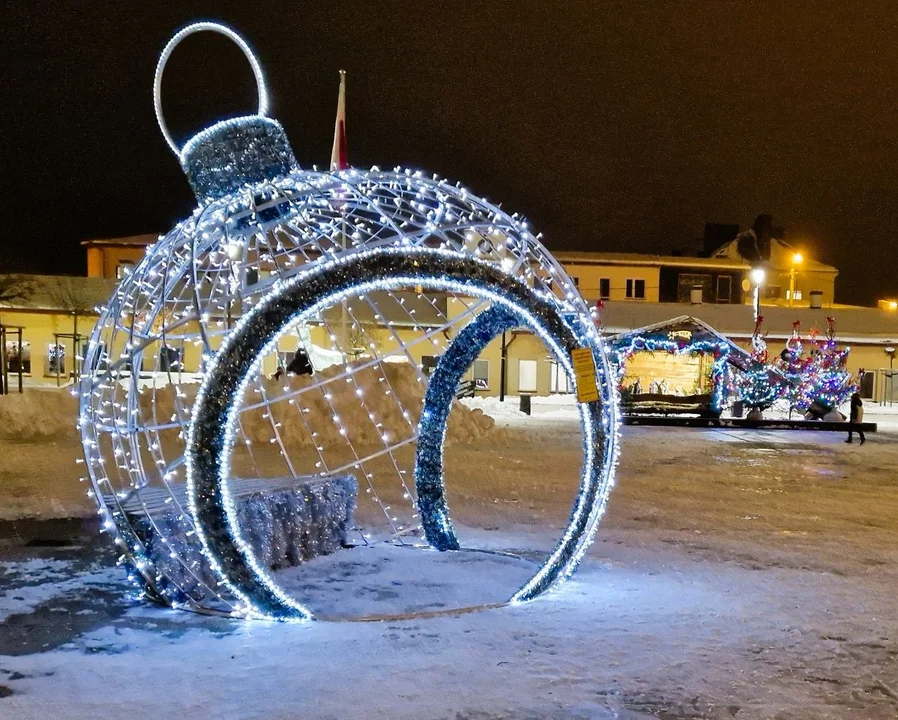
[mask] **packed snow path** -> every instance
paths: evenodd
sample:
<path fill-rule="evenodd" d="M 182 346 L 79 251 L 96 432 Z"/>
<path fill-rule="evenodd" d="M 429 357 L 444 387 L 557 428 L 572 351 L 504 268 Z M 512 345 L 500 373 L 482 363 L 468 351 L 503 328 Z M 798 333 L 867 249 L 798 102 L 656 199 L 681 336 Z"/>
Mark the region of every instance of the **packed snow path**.
<path fill-rule="evenodd" d="M 77 522 L 8 522 L 0 525 L 0 716 L 13 718 L 160 717 L 174 713 L 233 718 L 406 718 L 418 720 L 525 718 L 894 718 L 898 712 L 898 445 L 889 430 L 871 437 L 864 447 L 845 445 L 839 434 L 627 428 L 618 487 L 584 567 L 561 591 L 531 604 L 442 617 L 369 623 L 249 624 L 156 609 L 127 599 L 124 579 L 93 532 Z M 536 557 L 550 546 L 569 509 L 580 460 L 577 424 L 559 412 L 548 418 L 514 422 L 499 444 L 453 448 L 447 457 L 449 502 L 470 544 Z M 353 576 L 347 593 L 367 610 L 395 608 L 417 580 L 374 561 L 366 576 Z M 39 505 L 39 494 L 55 494 L 58 507 L 66 507 L 55 476 L 35 488 L 17 486 L 21 507 Z M 365 593 L 365 588 L 383 587 L 393 572 L 394 593 Z M 467 566 L 468 595 L 478 596 Z M 67 453 L 64 442 L 43 452 Z"/>

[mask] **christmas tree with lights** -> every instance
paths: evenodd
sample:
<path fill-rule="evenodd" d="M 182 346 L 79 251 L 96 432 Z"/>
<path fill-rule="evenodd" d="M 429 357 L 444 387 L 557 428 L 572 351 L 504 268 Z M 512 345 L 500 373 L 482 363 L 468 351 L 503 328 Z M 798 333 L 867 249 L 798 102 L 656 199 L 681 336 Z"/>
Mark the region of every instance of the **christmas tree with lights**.
<path fill-rule="evenodd" d="M 802 384 L 807 367 L 807 363 L 803 355 L 803 347 L 800 335 L 800 321 L 793 322 L 791 336 L 787 339 L 785 348 L 781 353 L 775 364 L 775 368 L 783 379 L 782 396 L 788 398 L 793 407 L 798 388 Z"/>
<path fill-rule="evenodd" d="M 737 377 L 736 386 L 739 399 L 748 407 L 760 410 L 768 408 L 779 397 L 780 389 L 779 384 L 771 378 L 771 368 L 768 362 L 768 354 L 766 336 L 762 331 L 763 316 L 758 316 L 751 341 L 752 349 L 751 358 L 747 369 Z"/>
<path fill-rule="evenodd" d="M 835 337 L 835 319 L 827 316 L 827 331 L 822 339 L 816 329 L 810 332 L 810 348 L 808 354 L 803 356 L 798 322 L 793 324 L 793 334 L 781 356 L 778 367 L 788 381 L 788 394 L 792 407 L 803 412 L 811 411 L 816 415 L 822 415 L 846 402 L 855 390 L 847 364 L 847 359 L 850 349 L 839 347 Z"/>

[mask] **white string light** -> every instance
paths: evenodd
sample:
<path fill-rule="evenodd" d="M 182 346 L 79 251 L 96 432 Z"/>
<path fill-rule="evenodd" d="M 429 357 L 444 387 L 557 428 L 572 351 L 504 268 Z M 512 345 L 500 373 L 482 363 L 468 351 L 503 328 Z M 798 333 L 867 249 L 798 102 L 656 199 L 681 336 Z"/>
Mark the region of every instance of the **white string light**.
<path fill-rule="evenodd" d="M 429 249 L 490 262 L 508 276 L 521 279 L 538 295 L 553 299 L 562 314 L 588 322 L 589 310 L 564 271 L 520 217 L 510 215 L 456 183 L 405 168 L 320 172 L 299 170 L 278 124 L 267 118 L 268 95 L 262 71 L 244 40 L 215 23 L 198 23 L 179 32 L 162 53 L 154 82 L 154 103 L 163 136 L 182 161 L 200 200 L 196 209 L 156 243 L 121 282 L 104 308 L 85 353 L 79 422 L 90 489 L 105 531 L 112 535 L 124 561 L 151 597 L 178 607 L 230 614 L 249 610 L 246 600 L 216 580 L 210 561 L 199 552 L 200 540 L 189 508 L 183 503 L 185 443 L 195 403 L 193 389 L 239 321 L 279 284 L 297 275 L 380 248 Z M 357 472 L 369 499 L 382 513 L 394 536 L 419 526 L 409 472 L 395 452 L 414 442 L 419 419 L 393 384 L 377 340 L 380 335 L 408 360 L 422 393 L 426 384 L 418 359 L 430 347 L 433 355 L 487 305 L 458 288 L 445 294 L 446 306 L 412 287 L 390 287 L 392 295 L 363 292 L 360 306 L 347 304 L 347 324 L 355 323 L 364 351 L 354 363 L 348 360 L 344 328 L 327 316 L 309 318 L 307 324 L 332 337 L 322 345 L 344 370 L 318 373 L 300 388 L 254 380 L 232 430 L 248 472 L 264 479 L 268 452 L 278 452 L 289 475 L 301 476 L 305 461 L 326 478 L 345 471 Z M 161 77 L 173 49 L 186 35 L 203 30 L 217 31 L 234 40 L 249 59 L 260 90 L 258 115 L 215 124 L 187 143 L 188 157 L 174 143 L 162 118 Z M 615 391 L 605 356 L 596 351 L 605 425 L 613 431 L 600 462 L 610 484 L 617 449 Z M 232 177 L 220 167 L 193 167 L 208 161 L 208 148 L 238 141 L 259 150 L 267 164 L 240 166 Z M 359 431 L 339 409 L 343 391 L 351 395 L 375 432 L 376 447 L 360 447 L 354 437 Z M 308 440 L 300 449 L 283 435 L 287 417 L 296 417 Z M 147 500 L 154 492 L 171 512 L 173 527 L 148 510 Z M 315 394 L 321 394 L 325 415 L 308 412 Z M 397 490 L 408 503 L 391 503 L 380 494 Z M 375 385 L 360 383 L 360 368 L 368 368 Z M 250 413 L 265 413 L 265 435 Z M 163 544 L 164 552 L 147 540 L 149 532 Z M 589 341 L 601 348 L 596 332 L 590 330 Z M 367 305 L 374 320 L 358 314 Z M 372 541 L 371 528 L 360 529 Z"/>

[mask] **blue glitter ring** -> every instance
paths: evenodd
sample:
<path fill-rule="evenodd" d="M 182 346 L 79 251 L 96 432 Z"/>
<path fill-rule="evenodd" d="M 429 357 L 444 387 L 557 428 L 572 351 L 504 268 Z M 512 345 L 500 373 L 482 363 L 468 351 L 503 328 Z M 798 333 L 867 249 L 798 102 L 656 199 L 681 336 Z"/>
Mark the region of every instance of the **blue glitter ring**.
<path fill-rule="evenodd" d="M 443 450 L 447 421 L 461 378 L 486 346 L 500 334 L 525 324 L 518 315 L 501 305 L 495 305 L 483 312 L 459 332 L 440 359 L 429 378 L 418 433 L 415 469 L 417 504 L 425 536 L 429 544 L 439 551 L 459 550 L 459 544 L 449 514 L 444 491 L 444 463 Z"/>
<path fill-rule="evenodd" d="M 196 399 L 188 436 L 186 461 L 190 510 L 207 558 L 216 574 L 247 606 L 246 614 L 281 620 L 311 620 L 312 612 L 284 592 L 254 558 L 252 549 L 241 539 L 235 510 L 227 485 L 240 401 L 260 362 L 289 328 L 351 294 L 415 285 L 487 299 L 515 314 L 545 342 L 569 376 L 574 376 L 569 353 L 584 344 L 591 346 L 599 368 L 607 368 L 597 336 L 585 327 L 572 328 L 582 320 L 565 321 L 556 299 L 536 293 L 519 280 L 503 272 L 498 266 L 448 251 L 420 248 L 393 247 L 355 253 L 323 264 L 276 285 L 234 328 L 208 367 Z M 600 381 L 601 401 L 578 404 L 583 431 L 584 460 L 580 489 L 565 533 L 542 568 L 509 601 L 529 601 L 570 576 L 592 539 L 611 488 L 616 451 L 615 434 L 617 422 L 612 385 L 604 375 Z M 421 420 L 425 423 L 429 410 L 425 405 Z"/>

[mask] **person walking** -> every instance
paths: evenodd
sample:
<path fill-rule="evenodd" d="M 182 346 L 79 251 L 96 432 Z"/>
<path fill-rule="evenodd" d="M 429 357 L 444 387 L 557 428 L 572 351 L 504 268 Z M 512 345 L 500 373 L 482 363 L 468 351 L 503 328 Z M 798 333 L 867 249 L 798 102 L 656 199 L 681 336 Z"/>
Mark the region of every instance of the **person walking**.
<path fill-rule="evenodd" d="M 850 416 L 848 434 L 848 438 L 845 442 L 849 444 L 853 442 L 853 433 L 857 432 L 860 439 L 860 445 L 865 444 L 865 435 L 862 429 L 861 425 L 863 421 L 863 403 L 859 393 L 855 391 L 851 397 L 850 406 Z"/>

